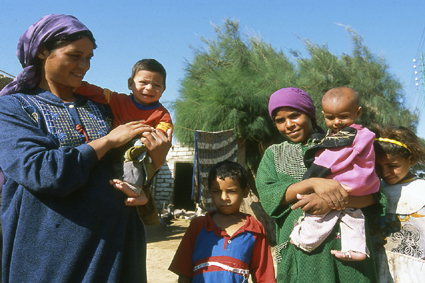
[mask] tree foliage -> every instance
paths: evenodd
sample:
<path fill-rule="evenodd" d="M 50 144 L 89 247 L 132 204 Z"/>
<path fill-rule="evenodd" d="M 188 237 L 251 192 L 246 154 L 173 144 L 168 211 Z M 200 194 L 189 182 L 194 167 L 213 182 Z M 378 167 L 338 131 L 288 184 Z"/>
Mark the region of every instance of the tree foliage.
<path fill-rule="evenodd" d="M 239 137 L 244 140 L 248 152 L 255 153 L 248 156 L 249 160 L 260 160 L 259 149 L 264 143 L 270 142 L 277 133 L 268 114 L 267 105 L 270 94 L 281 87 L 293 85 L 296 80 L 296 72 L 294 66 L 283 53 L 275 51 L 271 45 L 265 43 L 257 37 L 251 37 L 245 42 L 240 35 L 238 23 L 227 20 L 223 28 L 215 27 L 218 39 L 214 40 L 201 39 L 208 46 L 207 50 L 195 50 L 195 57 L 193 61 L 187 62 L 186 75 L 183 81 L 180 96 L 173 104 L 176 121 L 175 135 L 180 142 L 187 145 L 193 145 L 193 132 L 183 128 L 210 131 L 216 131 L 234 129 Z"/>
<path fill-rule="evenodd" d="M 257 36 L 242 36 L 239 32 L 239 23 L 227 19 L 222 27 L 215 26 L 216 38 L 212 40 L 201 38 L 202 42 L 206 45 L 206 49 L 194 49 L 194 58 L 186 63 L 185 77 L 182 81 L 179 97 L 172 105 L 176 117 L 174 134 L 181 143 L 189 146 L 193 145 L 194 134 L 192 130 L 217 131 L 232 129 L 236 131 L 239 138 L 243 139 L 247 148 L 247 162 L 255 170 L 265 147 L 274 142 L 279 142 L 281 138 L 268 114 L 268 99 L 273 92 L 281 88 L 292 86 L 301 88 L 311 95 L 318 110 L 318 123 L 324 126 L 320 102 L 324 93 L 332 87 L 347 86 L 356 90 L 360 95 L 363 112 L 358 122 L 366 126 L 376 123 L 383 125 L 393 123 L 416 129 L 418 119 L 416 114 L 409 111 L 403 104 L 403 94 L 400 82 L 390 74 L 384 58 L 373 55 L 363 43 L 363 39 L 349 28 L 346 28 L 353 41 L 352 55 L 343 54 L 339 57 L 331 53 L 326 46 L 320 46 L 303 39 L 308 56 L 304 58 L 299 51 L 291 51 L 292 61 L 281 51 L 276 50 Z"/>
<path fill-rule="evenodd" d="M 373 55 L 363 43 L 363 38 L 353 31 L 351 28 L 347 27 L 347 31 L 351 36 L 353 47 L 352 55 L 342 54 L 340 58 L 330 53 L 326 46 L 319 46 L 306 40 L 303 41 L 308 52 L 308 58 L 302 58 L 299 52 L 291 51 L 298 63 L 298 85 L 313 97 L 314 101 L 317 102 L 316 106 L 319 113 L 322 109 L 320 103 L 320 99 L 326 91 L 334 87 L 341 86 L 347 86 L 352 88 L 358 92 L 360 96 L 362 109 L 362 114 L 357 122 L 367 127 L 375 123 L 380 125 L 393 124 L 401 125 L 416 131 L 418 120 L 417 112 L 412 112 L 405 107 L 402 86 L 398 79 L 389 73 L 389 67 L 384 58 Z M 318 115 L 319 124 L 324 125 L 324 121 L 322 116 Z"/>

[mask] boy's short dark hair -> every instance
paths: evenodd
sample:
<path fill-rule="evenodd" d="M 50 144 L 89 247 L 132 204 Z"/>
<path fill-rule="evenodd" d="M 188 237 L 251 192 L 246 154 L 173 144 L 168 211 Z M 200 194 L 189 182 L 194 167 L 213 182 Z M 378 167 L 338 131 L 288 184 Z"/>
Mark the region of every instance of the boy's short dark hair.
<path fill-rule="evenodd" d="M 241 165 L 235 162 L 227 160 L 216 164 L 210 169 L 208 177 L 208 187 L 211 188 L 212 182 L 219 178 L 223 180 L 228 177 L 239 182 L 241 188 L 244 189 L 247 187 L 248 177 L 248 173 L 246 169 Z"/>
<path fill-rule="evenodd" d="M 166 71 L 162 64 L 157 61 L 158 60 L 152 59 L 143 59 L 135 63 L 135 64 L 132 69 L 132 73 L 130 79 L 134 79 L 138 71 L 143 70 L 160 73 L 163 77 L 163 83 L 165 88 L 166 80 Z"/>

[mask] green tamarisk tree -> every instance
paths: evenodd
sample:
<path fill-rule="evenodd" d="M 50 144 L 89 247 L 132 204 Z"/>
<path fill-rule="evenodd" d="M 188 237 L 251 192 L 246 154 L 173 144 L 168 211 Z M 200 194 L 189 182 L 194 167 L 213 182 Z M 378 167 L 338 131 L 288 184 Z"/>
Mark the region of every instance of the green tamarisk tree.
<path fill-rule="evenodd" d="M 348 86 L 357 91 L 361 98 L 362 114 L 358 122 L 366 126 L 376 123 L 382 125 L 393 123 L 416 130 L 418 119 L 417 114 L 404 107 L 402 85 L 390 72 L 384 58 L 373 55 L 363 43 L 363 38 L 347 27 L 347 31 L 352 38 L 353 46 L 352 55 L 343 54 L 339 57 L 329 52 L 327 46 L 319 46 L 303 39 L 308 56 L 304 57 L 297 51 L 291 51 L 291 60 L 281 51 L 276 50 L 257 36 L 240 35 L 238 22 L 226 20 L 222 27 L 215 26 L 216 39 L 201 38 L 206 48 L 194 49 L 194 58 L 186 62 L 185 77 L 182 81 L 179 97 L 172 105 L 175 116 L 175 136 L 182 144 L 193 146 L 194 134 L 192 130 L 217 131 L 233 129 L 245 144 L 247 152 L 247 164 L 255 171 L 265 148 L 272 143 L 280 142 L 282 138 L 268 115 L 268 99 L 273 92 L 281 88 L 293 86 L 301 88 L 311 95 L 316 106 L 319 125 L 325 126 L 321 111 L 321 98 L 326 91 L 337 86 Z"/>
<path fill-rule="evenodd" d="M 268 114 L 267 105 L 270 94 L 280 88 L 293 85 L 296 81 L 296 72 L 294 66 L 283 53 L 275 51 L 271 45 L 265 43 L 257 37 L 252 37 L 244 41 L 239 32 L 239 26 L 237 22 L 227 20 L 222 28 L 215 27 L 217 38 L 213 40 L 201 39 L 207 45 L 207 50 L 195 49 L 195 56 L 191 62 L 187 62 L 186 75 L 182 82 L 180 96 L 172 105 L 175 115 L 175 135 L 180 142 L 187 145 L 193 145 L 193 132 L 183 128 L 210 131 L 216 131 L 234 129 L 239 137 L 244 141 L 248 153 L 247 158 L 248 163 L 255 164 L 259 161 L 263 147 L 272 142 L 274 138 L 279 136 Z"/>
<path fill-rule="evenodd" d="M 384 58 L 373 55 L 363 43 L 363 38 L 356 33 L 351 28 L 346 27 L 347 32 L 351 35 L 353 47 L 352 55 L 343 54 L 339 58 L 335 55 L 331 54 L 326 46 L 319 46 L 310 42 L 307 40 L 303 40 L 308 52 L 308 58 L 303 58 L 298 51 L 291 51 L 298 63 L 298 85 L 313 97 L 319 114 L 322 109 L 320 102 L 323 95 L 326 91 L 334 87 L 341 86 L 345 86 L 350 87 L 358 92 L 360 96 L 360 103 L 362 107 L 362 114 L 357 122 L 367 127 L 376 124 L 382 125 L 393 124 L 401 125 L 416 131 L 418 120 L 418 115 L 417 111 L 411 111 L 405 107 L 404 95 L 401 83 L 393 75 L 389 73 L 389 67 Z M 324 126 L 324 121 L 323 116 L 318 115 L 318 121 L 320 125 Z"/>

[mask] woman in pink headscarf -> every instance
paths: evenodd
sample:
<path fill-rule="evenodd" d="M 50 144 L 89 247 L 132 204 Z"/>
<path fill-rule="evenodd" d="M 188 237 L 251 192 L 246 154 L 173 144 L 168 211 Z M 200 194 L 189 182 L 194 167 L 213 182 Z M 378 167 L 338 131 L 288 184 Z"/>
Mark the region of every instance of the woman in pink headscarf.
<path fill-rule="evenodd" d="M 47 15 L 34 24 L 19 38 L 17 55 L 24 69 L 0 94 L 0 165 L 5 177 L 2 195 L 3 255 L 2 270 L 2 282 L 146 282 L 145 258 L 146 254 L 146 240 L 144 227 L 137 214 L 135 207 L 125 205 L 126 195 L 114 188 L 108 181 L 113 177 L 110 151 L 126 143 L 136 136 L 143 136 L 142 141 L 147 145 L 154 167 L 158 169 L 162 165 L 171 142 L 165 134 L 151 132 L 152 128 L 140 122 L 132 122 L 118 127 L 112 131 L 108 114 L 102 106 L 74 94 L 74 90 L 79 86 L 85 74 L 89 69 L 95 43 L 92 33 L 75 17 L 64 15 Z"/>

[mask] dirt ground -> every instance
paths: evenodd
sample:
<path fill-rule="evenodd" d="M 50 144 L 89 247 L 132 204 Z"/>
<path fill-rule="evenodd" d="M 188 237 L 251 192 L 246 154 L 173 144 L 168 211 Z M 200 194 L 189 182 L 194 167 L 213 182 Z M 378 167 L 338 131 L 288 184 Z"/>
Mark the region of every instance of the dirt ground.
<path fill-rule="evenodd" d="M 190 223 L 188 220 L 174 220 L 170 227 L 164 228 L 160 225 L 154 226 L 146 226 L 147 236 L 147 271 L 148 283 L 153 283 L 157 282 L 166 283 L 173 283 L 177 282 L 178 276 L 168 270 L 169 266 L 177 248 L 186 230 Z"/>

